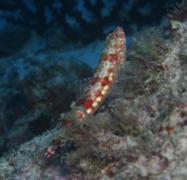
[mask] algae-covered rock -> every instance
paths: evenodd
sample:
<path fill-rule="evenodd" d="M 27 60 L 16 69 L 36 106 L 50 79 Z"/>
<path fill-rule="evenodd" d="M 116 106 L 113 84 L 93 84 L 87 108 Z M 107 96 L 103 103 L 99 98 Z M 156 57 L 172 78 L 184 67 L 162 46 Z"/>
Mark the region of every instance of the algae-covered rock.
<path fill-rule="evenodd" d="M 45 49 L 40 51 L 40 56 L 33 54 L 29 57 L 22 52 L 8 59 L 4 58 L 7 63 L 1 60 L 0 66 L 4 72 L 4 77 L 1 75 L 0 92 L 0 144 L 0 157 L 5 152 L 17 147 L 20 144 L 54 127 L 59 122 L 60 114 L 68 111 L 72 102 L 76 100 L 76 98 L 80 92 L 81 82 L 82 79 L 90 77 L 92 73 L 92 69 L 86 64 L 79 61 L 71 60 L 67 61 L 57 57 L 55 53 L 48 55 L 47 54 Z M 39 62 L 39 58 L 45 54 L 46 59 L 42 62 Z M 15 68 L 16 64 L 21 64 L 22 70 Z M 53 62 L 50 58 L 55 59 Z"/>
<path fill-rule="evenodd" d="M 176 179 L 185 180 L 187 177 L 187 140 L 186 136 L 187 130 L 187 71 L 186 65 L 187 25 L 186 21 L 180 21 L 175 29 L 168 29 L 170 32 L 170 37 L 165 38 L 157 27 L 158 31 L 153 33 L 152 30 L 147 30 L 137 35 L 133 46 L 128 49 L 127 59 L 123 71 L 121 71 L 119 79 L 108 98 L 103 105 L 94 116 L 89 117 L 83 124 L 72 129 L 58 126 L 51 131 L 45 133 L 20 146 L 15 152 L 11 152 L 0 159 L 0 176 L 3 179 L 86 179 L 90 180 L 99 179 L 103 180 L 108 179 L 136 179 L 134 180 L 145 179 L 155 180 L 164 179 Z M 46 158 L 46 152 L 55 155 L 51 158 Z M 44 72 L 48 78 L 52 72 L 47 70 Z M 55 150 L 51 147 L 51 143 L 54 138 Z M 39 95 L 36 93 L 40 98 L 42 93 Z"/>

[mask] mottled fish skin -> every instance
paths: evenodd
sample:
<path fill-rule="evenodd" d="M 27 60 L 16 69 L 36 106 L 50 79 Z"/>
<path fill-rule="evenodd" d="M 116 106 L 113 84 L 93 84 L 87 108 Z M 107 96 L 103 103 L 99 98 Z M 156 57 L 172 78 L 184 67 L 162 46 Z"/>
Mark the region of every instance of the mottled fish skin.
<path fill-rule="evenodd" d="M 99 64 L 95 73 L 89 82 L 88 85 L 83 92 L 83 94 L 76 102 L 71 112 L 67 114 L 64 119 L 65 121 L 68 120 L 74 120 L 80 122 L 81 122 L 96 111 L 102 103 L 118 77 L 119 72 L 125 59 L 126 45 L 125 41 L 126 41 L 125 37 L 125 33 L 121 27 L 117 27 L 112 33 L 107 36 L 106 41 L 106 46 L 101 55 L 100 59 Z M 73 119 L 68 119 L 71 117 Z"/>
<path fill-rule="evenodd" d="M 118 27 L 112 33 L 107 36 L 106 43 L 106 47 L 101 55 L 99 64 L 95 74 L 91 79 L 84 91 L 82 96 L 78 100 L 70 112 L 66 114 L 63 121 L 65 126 L 72 129 L 76 123 L 80 123 L 84 121 L 87 117 L 93 114 L 97 110 L 104 100 L 118 77 L 119 72 L 124 62 L 125 58 L 125 53 L 126 49 L 125 42 L 125 34 L 122 28 Z M 60 134 L 54 139 L 53 143 L 46 149 L 44 154 L 47 159 L 51 159 L 62 145 L 62 140 Z"/>

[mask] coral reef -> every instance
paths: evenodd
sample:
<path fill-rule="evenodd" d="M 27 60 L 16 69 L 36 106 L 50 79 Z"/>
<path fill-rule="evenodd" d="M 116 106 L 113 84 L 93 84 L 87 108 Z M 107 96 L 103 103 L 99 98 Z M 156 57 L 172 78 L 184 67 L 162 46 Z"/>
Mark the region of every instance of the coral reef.
<path fill-rule="evenodd" d="M 124 69 L 121 73 L 119 81 L 114 88 L 109 98 L 105 104 L 96 115 L 88 119 L 82 127 L 72 130 L 64 128 L 56 128 L 20 146 L 18 150 L 0 159 L 0 169 L 1 179 L 11 179 L 12 176 L 15 179 L 49 179 L 53 178 L 60 179 L 121 179 L 146 179 L 186 179 L 187 175 L 186 172 L 187 162 L 186 155 L 187 151 L 186 126 L 187 109 L 186 78 L 186 60 L 185 62 L 186 52 L 185 50 L 187 37 L 186 30 L 187 25 L 183 21 L 175 32 L 173 40 L 167 40 L 160 36 L 151 36 L 149 32 L 137 37 L 136 48 L 131 50 L 127 59 Z M 58 135 L 64 140 L 60 144 L 58 151 L 53 158 L 45 160 L 43 149 L 47 148 L 48 143 Z M 142 74 L 138 73 L 138 77 L 130 80 L 131 86 L 127 83 L 128 79 L 124 72 L 137 63 L 142 64 Z M 128 91 L 132 91 L 131 87 L 141 82 L 144 88 L 135 86 L 135 92 L 131 92 L 131 96 L 127 96 Z M 158 81 L 158 74 L 162 80 L 155 84 L 156 88 L 151 90 L 154 83 Z M 150 47 L 145 50 L 139 46 L 140 41 L 143 47 Z M 131 77 L 137 75 L 131 73 Z M 56 139 L 56 145 L 60 142 Z M 137 93 L 140 89 L 142 93 Z"/>
<path fill-rule="evenodd" d="M 153 27 L 158 30 L 149 29 L 140 33 L 135 36 L 135 40 L 127 52 L 127 59 L 116 84 L 103 105 L 94 116 L 87 118 L 81 126 L 77 126 L 72 129 L 63 127 L 60 122 L 54 129 L 36 137 L 30 141 L 21 145 L 17 150 L 9 153 L 0 159 L 0 175 L 1 179 L 62 179 L 92 180 L 97 179 L 103 180 L 108 179 L 135 179 L 133 180 L 146 179 L 151 180 L 168 179 L 185 180 L 187 177 L 187 135 L 187 64 L 186 60 L 187 54 L 186 50 L 187 44 L 187 20 L 178 21 L 171 19 L 171 29 L 168 29 L 169 35 L 165 36 L 164 32 L 158 27 Z M 56 148 L 56 154 L 49 147 L 51 140 Z M 46 148 L 51 155 L 51 158 L 46 158 L 45 154 Z"/>

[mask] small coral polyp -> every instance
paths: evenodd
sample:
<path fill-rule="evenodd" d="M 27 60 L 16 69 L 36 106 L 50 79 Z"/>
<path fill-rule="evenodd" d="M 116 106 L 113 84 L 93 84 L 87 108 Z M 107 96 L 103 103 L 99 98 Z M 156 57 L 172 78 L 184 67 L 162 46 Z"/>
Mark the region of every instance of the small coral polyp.
<path fill-rule="evenodd" d="M 82 95 L 75 104 L 71 112 L 75 114 L 75 120 L 80 122 L 84 119 L 89 115 L 93 114 L 99 107 L 104 100 L 108 93 L 111 88 L 115 82 L 118 76 L 119 71 L 125 59 L 125 53 L 126 49 L 125 44 L 125 34 L 122 28 L 118 27 L 112 33 L 107 36 L 106 41 L 106 48 L 104 49 L 100 59 L 100 62 L 96 71 L 96 72 L 86 88 Z"/>

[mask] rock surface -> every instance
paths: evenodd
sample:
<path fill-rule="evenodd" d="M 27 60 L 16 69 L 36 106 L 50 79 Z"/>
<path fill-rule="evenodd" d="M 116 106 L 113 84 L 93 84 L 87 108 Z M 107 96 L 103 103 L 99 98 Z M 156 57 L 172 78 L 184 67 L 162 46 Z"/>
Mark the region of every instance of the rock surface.
<path fill-rule="evenodd" d="M 65 179 L 90 180 L 99 179 L 103 180 L 110 179 L 138 179 L 159 180 L 178 179 L 183 180 L 187 179 L 187 118 L 187 54 L 186 50 L 187 44 L 187 21 L 177 21 L 171 20 L 171 29 L 168 30 L 169 34 L 162 34 L 162 32 L 150 29 L 140 33 L 135 36 L 135 41 L 132 46 L 128 51 L 127 60 L 119 79 L 107 100 L 96 114 L 85 122 L 82 126 L 72 131 L 59 125 L 55 128 L 23 144 L 15 151 L 10 152 L 0 159 L 0 177 L 3 179 L 27 179 L 31 180 L 38 179 Z M 44 159 L 45 150 L 56 136 L 61 136 L 62 143 L 56 155 L 51 159 Z M 158 26 L 153 29 L 159 29 Z"/>

